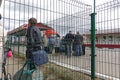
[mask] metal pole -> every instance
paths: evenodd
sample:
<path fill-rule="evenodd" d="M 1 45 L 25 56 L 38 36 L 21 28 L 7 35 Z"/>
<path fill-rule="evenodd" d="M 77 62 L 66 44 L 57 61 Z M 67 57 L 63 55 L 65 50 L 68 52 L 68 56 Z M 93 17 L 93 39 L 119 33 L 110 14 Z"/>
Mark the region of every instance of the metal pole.
<path fill-rule="evenodd" d="M 96 13 L 95 12 L 95 0 L 94 1 L 94 11 L 91 15 L 91 80 L 95 80 L 96 77 L 95 72 L 96 71 L 95 64 L 95 59 L 96 61 L 95 56 L 96 56 L 95 52 L 95 48 L 96 36 L 96 31 L 95 18 Z"/>

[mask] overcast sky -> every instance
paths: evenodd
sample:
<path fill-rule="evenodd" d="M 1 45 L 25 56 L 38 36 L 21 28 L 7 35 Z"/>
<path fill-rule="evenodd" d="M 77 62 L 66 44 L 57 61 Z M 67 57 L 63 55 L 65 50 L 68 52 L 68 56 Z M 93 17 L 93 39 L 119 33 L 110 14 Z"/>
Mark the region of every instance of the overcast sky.
<path fill-rule="evenodd" d="M 88 29 L 89 31 L 90 27 L 90 16 L 88 16 L 92 13 L 91 8 L 92 6 L 89 5 L 93 5 L 93 0 L 92 1 L 90 0 L 11 0 L 11 2 L 8 2 L 8 0 L 6 0 L 4 6 L 2 2 L 2 10 L 0 10 L 5 19 L 4 20 L 5 24 L 4 25 L 5 29 L 10 30 L 20 26 L 21 25 L 28 22 L 27 21 L 27 20 L 32 17 L 33 17 L 37 18 L 38 22 L 42 22 L 43 23 L 48 24 L 52 27 L 57 30 L 59 30 L 60 33 L 65 34 L 69 29 L 74 31 L 78 30 L 78 27 L 81 26 L 80 29 L 84 32 L 85 29 Z M 120 16 L 117 16 L 118 15 L 118 11 L 120 11 L 120 10 L 113 8 L 113 12 L 111 11 L 112 9 L 108 11 L 108 9 L 106 12 L 101 10 L 101 12 L 97 12 L 97 16 L 99 16 L 99 21 L 97 17 L 97 19 L 99 22 L 99 23 L 104 20 L 111 20 L 119 18 Z M 99 5 L 110 1 L 112 0 L 96 0 L 96 5 Z M 97 28 L 100 29 L 105 29 L 105 21 L 103 24 L 97 24 Z M 118 22 L 116 22 L 114 21 L 112 25 L 115 27 L 117 27 L 118 26 L 114 24 Z M 118 5 L 119 7 L 120 5 L 118 2 L 118 0 L 113 0 L 116 1 L 117 1 Z M 115 16 L 111 16 L 111 15 L 115 15 Z M 107 25 L 107 26 L 111 26 L 111 25 Z M 110 14 L 107 13 L 110 12 Z M 110 24 L 108 23 L 106 23 L 106 24 Z M 110 3 L 113 4 L 115 3 Z M 84 29 L 82 29 L 83 27 Z M 106 17 L 108 18 L 105 18 Z M 109 27 L 106 27 L 107 28 Z"/>

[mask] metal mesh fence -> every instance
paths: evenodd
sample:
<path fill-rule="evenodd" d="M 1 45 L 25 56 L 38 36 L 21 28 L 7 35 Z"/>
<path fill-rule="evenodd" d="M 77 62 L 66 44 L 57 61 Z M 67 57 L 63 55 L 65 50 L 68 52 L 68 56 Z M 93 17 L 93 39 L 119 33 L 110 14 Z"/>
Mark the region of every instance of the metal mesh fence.
<path fill-rule="evenodd" d="M 2 33 L 5 33 L 2 35 L 8 39 L 0 40 L 6 42 L 7 46 L 11 48 L 13 52 L 13 57 L 8 59 L 7 60 L 6 69 L 7 73 L 10 73 L 13 79 L 17 71 L 21 70 L 21 69 L 26 60 L 25 54 L 26 54 L 26 29 L 24 28 L 28 27 L 28 19 L 32 17 L 36 18 L 38 22 L 37 26 L 40 28 L 42 37 L 43 37 L 44 41 L 44 45 L 47 50 L 47 53 L 49 58 L 49 63 L 46 64 L 39 67 L 37 71 L 35 71 L 32 75 L 32 80 L 91 80 L 91 37 L 92 37 L 90 33 L 91 31 L 91 22 L 90 15 L 92 12 L 92 5 L 90 5 L 83 3 L 78 0 L 4 0 L 2 6 L 2 23 L 3 27 L 2 28 L 4 29 Z M 119 50 L 120 46 L 119 37 L 120 39 L 119 32 L 119 17 L 120 7 L 119 9 L 120 4 L 119 0 L 115 0 L 96 6 L 96 44 L 96 76 L 97 76 L 96 80 L 100 80 L 102 79 L 107 80 L 111 79 L 112 80 L 116 80 L 120 78 L 119 63 Z M 83 36 L 83 40 L 82 49 L 83 52 L 81 56 L 76 55 L 76 45 L 74 45 L 75 42 L 72 43 L 72 50 L 70 58 L 66 52 L 67 51 L 67 47 L 65 43 L 64 44 L 64 39 L 66 35 L 71 30 L 73 35 L 75 35 L 77 31 L 78 32 Z M 52 48 L 48 45 L 49 37 L 46 33 L 46 31 L 50 29 L 51 29 L 58 33 L 57 35 L 52 33 L 53 38 L 54 36 L 55 42 L 54 48 L 52 52 L 51 54 L 48 50 Z M 2 75 L 3 80 L 4 80 L 4 75 Z M 27 80 L 26 76 L 24 79 Z M 30 79 L 28 76 L 28 80 Z M 36 78 L 39 77 L 39 79 Z M 47 35 L 46 37 L 44 36 Z"/>
<path fill-rule="evenodd" d="M 119 5 L 120 7 L 120 2 L 117 0 L 113 1 L 111 1 L 103 4 L 96 7 L 97 16 L 97 20 L 96 24 L 97 28 L 96 36 L 97 40 L 96 42 L 97 46 L 96 50 L 97 55 L 97 59 L 96 64 L 97 72 L 101 73 L 101 74 L 105 75 L 106 79 L 108 77 L 112 77 L 116 78 L 115 80 L 119 79 L 120 78 L 119 67 L 120 66 L 119 63 L 119 51 L 120 45 L 119 45 L 120 43 L 118 39 L 119 39 L 119 31 L 120 33 L 119 26 L 119 16 L 120 18 L 119 14 L 120 10 Z"/>

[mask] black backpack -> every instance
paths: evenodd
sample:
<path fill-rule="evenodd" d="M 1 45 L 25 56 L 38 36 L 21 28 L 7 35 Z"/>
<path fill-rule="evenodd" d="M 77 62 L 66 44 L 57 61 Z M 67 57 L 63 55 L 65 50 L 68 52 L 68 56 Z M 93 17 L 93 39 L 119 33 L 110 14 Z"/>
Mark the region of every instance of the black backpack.
<path fill-rule="evenodd" d="M 44 46 L 43 45 L 43 39 L 41 35 L 40 29 L 38 27 L 34 26 L 30 27 L 29 27 L 27 31 L 27 43 L 28 45 L 27 46 L 35 48 L 34 47 Z"/>

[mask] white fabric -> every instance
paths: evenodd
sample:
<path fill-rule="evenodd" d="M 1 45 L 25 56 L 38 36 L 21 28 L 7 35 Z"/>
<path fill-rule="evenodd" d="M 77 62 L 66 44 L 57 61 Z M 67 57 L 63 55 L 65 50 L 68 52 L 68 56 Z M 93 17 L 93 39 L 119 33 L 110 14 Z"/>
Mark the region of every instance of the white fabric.
<path fill-rule="evenodd" d="M 5 42 L 6 41 L 6 35 L 7 35 L 7 32 L 5 30 L 3 30 L 2 24 L 0 20 L 0 78 L 1 78 L 1 73 L 2 73 L 2 53 L 3 53 L 3 42 Z M 3 37 L 3 31 L 4 31 L 4 37 Z M 3 38 L 4 38 L 4 39 Z M 3 41 L 4 40 L 4 41 Z"/>

